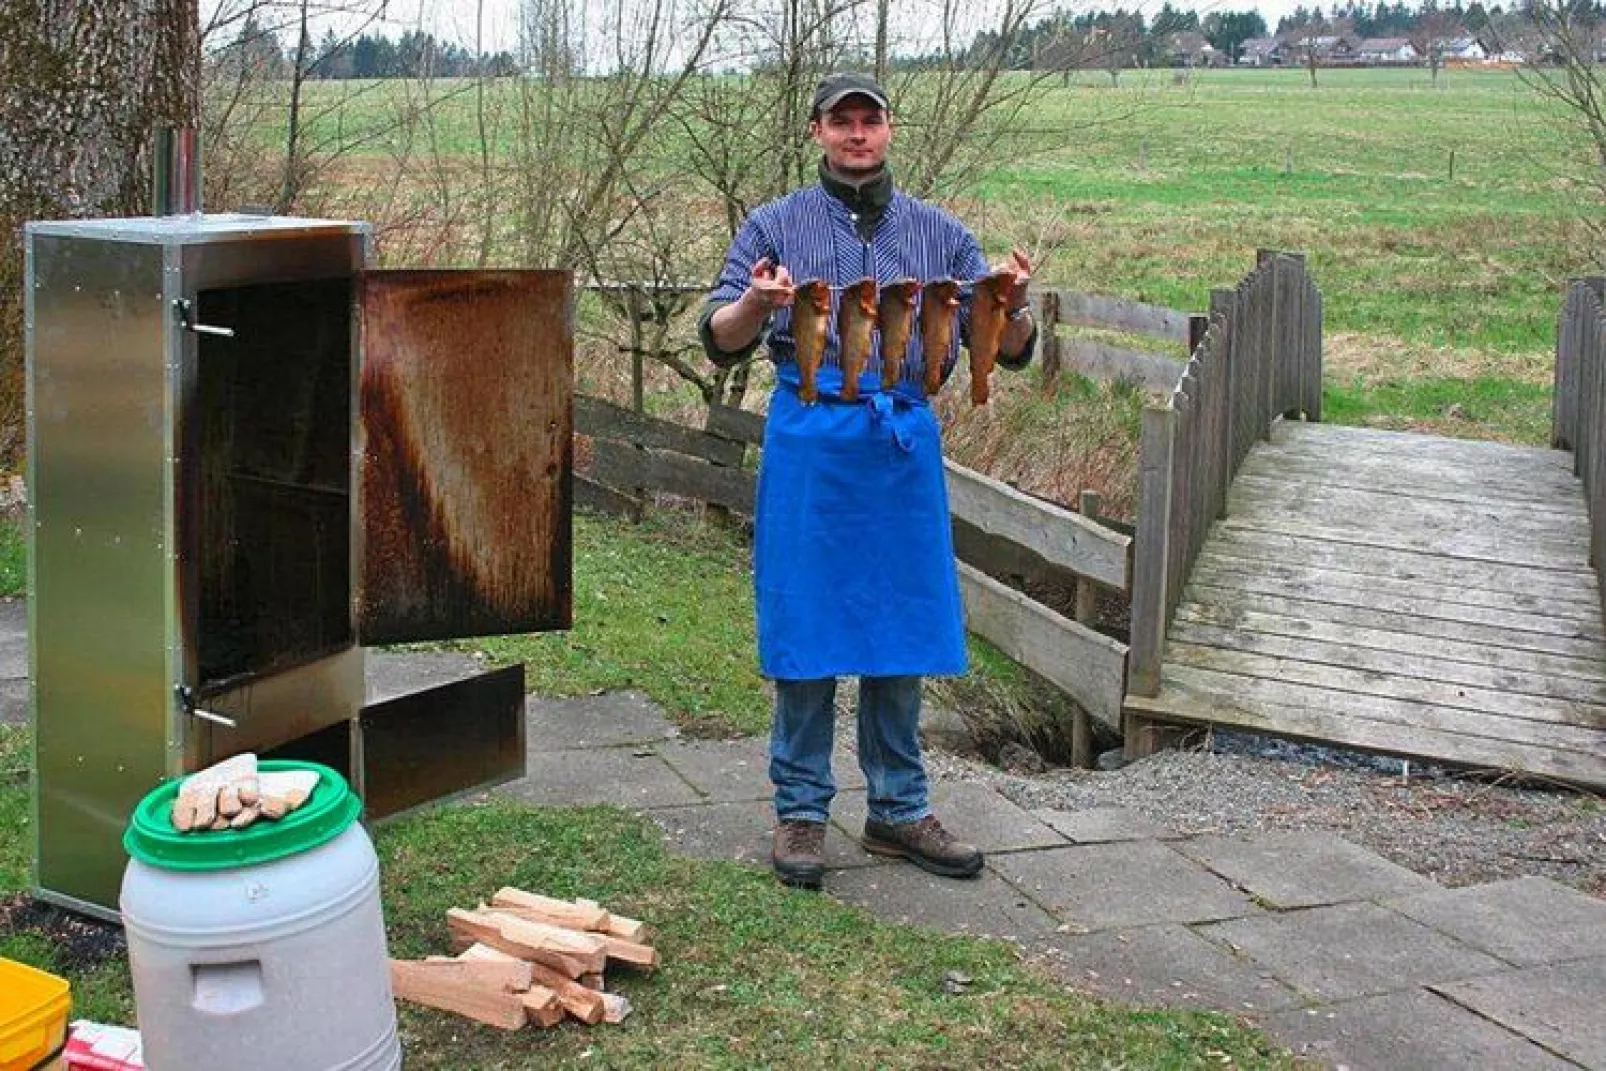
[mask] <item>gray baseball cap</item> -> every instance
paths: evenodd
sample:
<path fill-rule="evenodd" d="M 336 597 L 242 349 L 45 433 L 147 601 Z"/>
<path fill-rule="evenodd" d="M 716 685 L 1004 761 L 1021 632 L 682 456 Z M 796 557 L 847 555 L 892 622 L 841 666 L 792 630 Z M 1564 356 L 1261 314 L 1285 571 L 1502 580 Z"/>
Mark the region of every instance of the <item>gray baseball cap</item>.
<path fill-rule="evenodd" d="M 828 75 L 819 84 L 814 95 L 810 116 L 816 119 L 850 96 L 862 96 L 884 110 L 890 111 L 888 97 L 877 81 L 869 75 L 849 72 Z"/>

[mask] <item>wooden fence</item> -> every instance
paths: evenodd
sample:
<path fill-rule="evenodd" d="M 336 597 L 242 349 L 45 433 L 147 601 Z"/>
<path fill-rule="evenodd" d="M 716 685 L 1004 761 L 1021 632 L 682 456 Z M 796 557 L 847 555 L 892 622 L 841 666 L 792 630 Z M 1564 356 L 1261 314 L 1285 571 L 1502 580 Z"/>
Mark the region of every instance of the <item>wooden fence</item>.
<path fill-rule="evenodd" d="M 1119 732 L 1128 646 L 1089 628 L 1093 612 L 1093 594 L 1099 587 L 1125 594 L 1130 590 L 1132 537 L 1080 513 L 1032 496 L 952 462 L 945 462 L 968 628 L 1067 693 L 1085 713 Z M 649 491 L 712 503 L 747 515 L 752 512 L 757 474 L 745 454 L 762 443 L 763 419 L 759 414 L 725 408 L 713 409 L 703 430 L 672 424 L 593 397 L 575 396 L 575 429 L 589 439 L 590 471 L 574 478 L 578 504 L 638 517 Z M 1030 598 L 1005 581 L 1071 584 L 1076 586 L 1076 620 Z M 1084 765 L 1091 759 L 1091 728 L 1080 714 L 1073 726 L 1073 753 Z M 1084 513 L 1095 512 L 1096 495 L 1084 499 Z"/>
<path fill-rule="evenodd" d="M 1592 277 L 1570 282 L 1558 321 L 1555 380 L 1553 395 L 1552 445 L 1574 451 L 1574 471 L 1582 480 L 1590 523 L 1590 561 L 1598 573 L 1606 561 L 1606 321 L 1603 317 L 1603 303 L 1606 299 L 1606 277 Z M 1601 598 L 1606 611 L 1606 591 Z"/>
<path fill-rule="evenodd" d="M 1170 391 L 1177 381 L 1187 357 L 1185 345 L 1189 340 L 1189 315 L 1179 311 L 1127 299 L 1048 288 L 1034 293 L 1040 334 L 1041 366 L 1045 389 L 1051 392 L 1062 369 L 1070 369 L 1097 380 L 1123 379 L 1152 390 Z M 1179 344 L 1177 357 L 1126 348 L 1091 339 L 1062 337 L 1056 329 L 1062 324 L 1074 324 L 1163 339 Z"/>
<path fill-rule="evenodd" d="M 1145 697 L 1158 694 L 1165 633 L 1213 520 L 1223 515 L 1232 478 L 1256 441 L 1267 436 L 1275 418 L 1302 414 L 1308 421 L 1321 419 L 1321 296 L 1298 255 L 1261 251 L 1256 266 L 1233 290 L 1212 291 L 1210 316 L 1193 318 L 1190 330 L 1192 356 L 1164 404 L 1146 407 L 1142 416 L 1138 523 L 1134 555 L 1128 691 Z"/>

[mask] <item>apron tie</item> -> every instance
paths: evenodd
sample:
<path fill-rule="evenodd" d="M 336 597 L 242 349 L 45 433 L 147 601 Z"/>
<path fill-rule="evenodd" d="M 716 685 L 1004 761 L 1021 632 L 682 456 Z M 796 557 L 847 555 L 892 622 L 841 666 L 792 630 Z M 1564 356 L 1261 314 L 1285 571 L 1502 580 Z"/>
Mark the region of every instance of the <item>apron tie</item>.
<path fill-rule="evenodd" d="M 908 429 L 903 426 L 903 421 L 899 417 L 899 409 L 905 410 L 909 409 L 908 400 L 897 394 L 879 391 L 869 395 L 870 412 L 873 425 L 886 427 L 893 442 L 905 453 L 911 452 L 913 448 L 913 441 Z M 904 403 L 901 407 L 897 404 L 900 400 Z"/>

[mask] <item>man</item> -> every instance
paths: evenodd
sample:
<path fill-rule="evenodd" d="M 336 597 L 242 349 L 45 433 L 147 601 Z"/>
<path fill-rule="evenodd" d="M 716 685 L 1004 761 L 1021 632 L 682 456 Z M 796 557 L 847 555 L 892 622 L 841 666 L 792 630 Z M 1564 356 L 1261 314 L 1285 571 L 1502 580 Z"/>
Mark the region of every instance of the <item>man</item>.
<path fill-rule="evenodd" d="M 967 660 L 937 421 L 924 396 L 921 339 L 916 328 L 896 388 L 881 390 L 879 339 L 856 402 L 843 401 L 836 314 L 830 318 L 817 404 L 803 404 L 792 330 L 795 283 L 821 278 L 837 289 L 869 275 L 883 285 L 903 278 L 964 280 L 964 299 L 943 374 L 951 372 L 969 322 L 969 283 L 990 273 L 976 240 L 953 215 L 896 191 L 886 156 L 894 131 L 888 97 L 874 79 L 839 73 L 819 83 L 808 129 L 822 152 L 819 183 L 755 209 L 737 236 L 699 322 L 704 348 L 715 362 L 726 366 L 750 355 L 764 331 L 779 380 L 768 413 L 756 506 L 755 586 L 761 668 L 777 688 L 769 763 L 778 821 L 771 860 L 781 882 L 810 889 L 822 885 L 825 824 L 836 789 L 831 770 L 836 677 L 859 676 L 858 753 L 867 782 L 868 813 L 862 845 L 871 852 L 900 856 L 939 876 L 972 877 L 984 866 L 981 852 L 956 840 L 931 813 L 918 733 L 922 676 L 964 674 Z M 1010 257 L 1009 317 L 998 357 L 1003 367 L 1024 368 L 1036 343 L 1026 299 L 1030 262 L 1018 249 Z"/>

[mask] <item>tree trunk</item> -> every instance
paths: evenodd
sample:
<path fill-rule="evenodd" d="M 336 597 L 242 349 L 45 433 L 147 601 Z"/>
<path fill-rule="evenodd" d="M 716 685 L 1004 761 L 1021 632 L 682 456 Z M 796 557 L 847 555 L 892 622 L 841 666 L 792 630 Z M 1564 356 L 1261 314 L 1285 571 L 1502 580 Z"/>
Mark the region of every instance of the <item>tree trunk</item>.
<path fill-rule="evenodd" d="M 23 361 L 21 327 L 22 224 L 29 220 L 139 214 L 149 210 L 152 131 L 161 126 L 199 126 L 199 21 L 195 0 L 6 0 L 0 7 L 0 224 L 4 229 L 4 246 L 0 250 L 0 466 L 15 465 L 23 440 Z"/>

